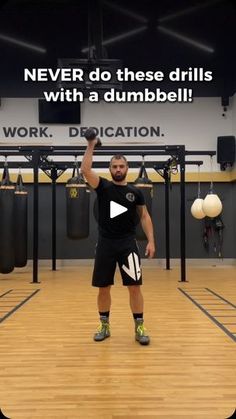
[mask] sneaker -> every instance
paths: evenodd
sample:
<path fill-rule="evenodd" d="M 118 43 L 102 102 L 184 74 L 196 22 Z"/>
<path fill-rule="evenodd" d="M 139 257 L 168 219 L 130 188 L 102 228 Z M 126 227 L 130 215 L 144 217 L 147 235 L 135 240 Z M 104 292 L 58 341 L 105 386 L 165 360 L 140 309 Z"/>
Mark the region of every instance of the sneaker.
<path fill-rule="evenodd" d="M 135 322 L 135 337 L 136 341 L 137 341 L 142 345 L 147 345 L 150 343 L 150 339 L 148 335 L 146 334 L 146 330 L 143 323 L 143 319 L 136 319 Z"/>
<path fill-rule="evenodd" d="M 95 333 L 94 338 L 95 341 L 102 341 L 110 336 L 110 327 L 108 318 L 104 316 L 101 316 L 100 319 L 100 324 L 97 332 Z"/>

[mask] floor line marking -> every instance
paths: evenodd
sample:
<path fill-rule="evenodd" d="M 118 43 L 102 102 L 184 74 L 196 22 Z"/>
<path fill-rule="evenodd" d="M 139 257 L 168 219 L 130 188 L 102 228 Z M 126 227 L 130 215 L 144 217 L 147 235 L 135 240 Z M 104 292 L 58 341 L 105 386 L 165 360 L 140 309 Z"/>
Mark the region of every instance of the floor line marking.
<path fill-rule="evenodd" d="M 184 290 L 180 288 L 177 288 L 193 303 L 207 316 L 222 330 L 234 341 L 236 342 L 236 335 L 232 333 L 221 323 L 213 316 L 203 307 L 196 301 L 195 302 L 194 298 L 190 295 Z M 218 298 L 222 298 L 219 296 L 218 294 Z M 211 291 L 207 289 L 210 293 Z M 226 300 L 225 300 L 226 302 L 228 301 Z M 230 304 L 232 305 L 231 302 Z M 227 316 L 230 317 L 232 316 Z"/>
<path fill-rule="evenodd" d="M 38 289 L 33 292 L 27 297 L 13 308 L 13 309 L 6 313 L 6 315 L 1 318 L 0 319 L 0 323 L 1 323 L 14 313 L 16 311 L 28 301 L 40 291 L 40 289 Z"/>

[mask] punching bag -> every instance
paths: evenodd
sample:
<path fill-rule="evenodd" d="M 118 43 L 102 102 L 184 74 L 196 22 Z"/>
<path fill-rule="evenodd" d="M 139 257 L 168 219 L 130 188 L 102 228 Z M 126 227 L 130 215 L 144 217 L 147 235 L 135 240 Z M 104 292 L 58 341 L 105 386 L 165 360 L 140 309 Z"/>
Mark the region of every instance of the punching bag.
<path fill-rule="evenodd" d="M 151 217 L 152 211 L 152 206 L 153 188 L 153 184 L 151 180 L 148 177 L 145 166 L 143 162 L 139 172 L 138 178 L 134 181 L 134 186 L 141 190 L 144 196 L 145 202 L 148 212 Z M 137 240 L 147 240 L 146 236 L 143 230 L 140 222 L 139 222 L 136 229 L 136 236 Z"/>
<path fill-rule="evenodd" d="M 82 176 L 79 171 L 77 164 L 76 166 L 76 174 L 74 170 L 72 177 L 68 181 L 66 185 L 67 216 L 67 234 L 68 238 L 73 239 L 81 239 L 89 237 L 89 214 L 90 192 Z"/>
<path fill-rule="evenodd" d="M 5 165 L 1 184 L 0 185 L 0 273 L 6 274 L 11 272 L 14 268 L 14 225 L 13 223 L 14 219 L 14 193 L 15 187 L 10 181 L 8 167 L 6 162 Z"/>
<path fill-rule="evenodd" d="M 27 262 L 27 246 L 28 230 L 27 226 L 28 222 L 27 220 L 28 210 L 28 193 L 24 187 L 21 174 L 19 173 L 16 184 L 16 187 L 14 195 L 14 240 L 15 262 L 15 267 L 22 267 L 26 266 Z"/>

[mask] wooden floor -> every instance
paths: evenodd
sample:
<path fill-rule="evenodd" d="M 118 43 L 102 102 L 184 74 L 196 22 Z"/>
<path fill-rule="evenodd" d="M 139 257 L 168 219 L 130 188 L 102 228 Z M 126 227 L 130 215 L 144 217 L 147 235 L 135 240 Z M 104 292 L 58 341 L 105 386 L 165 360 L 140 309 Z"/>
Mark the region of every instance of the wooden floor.
<path fill-rule="evenodd" d="M 10 419 L 77 418 L 126 419 L 147 418 L 171 418 L 222 419 L 231 416 L 236 407 L 236 344 L 177 288 L 190 290 L 208 287 L 230 301 L 236 304 L 236 268 L 188 268 L 188 283 L 179 283 L 179 268 L 167 272 L 161 268 L 144 267 L 145 322 L 151 337 L 151 346 L 143 347 L 134 341 L 133 322 L 129 309 L 127 290 L 121 286 L 119 276 L 113 290 L 113 306 L 111 316 L 112 337 L 103 342 L 96 343 L 91 339 L 97 327 L 96 290 L 90 286 L 91 266 L 61 268 L 56 273 L 44 268 L 40 274 L 41 284 L 31 284 L 31 271 L 22 270 L 0 277 L 0 296 L 11 289 L 22 298 L 36 289 L 41 290 L 17 311 L 0 324 L 0 372 L 1 376 L 0 395 L 0 409 Z M 0 299 L 1 310 L 11 308 L 5 297 Z M 236 316 L 230 320 L 236 333 Z M 18 303 L 13 298 L 11 304 Z"/>

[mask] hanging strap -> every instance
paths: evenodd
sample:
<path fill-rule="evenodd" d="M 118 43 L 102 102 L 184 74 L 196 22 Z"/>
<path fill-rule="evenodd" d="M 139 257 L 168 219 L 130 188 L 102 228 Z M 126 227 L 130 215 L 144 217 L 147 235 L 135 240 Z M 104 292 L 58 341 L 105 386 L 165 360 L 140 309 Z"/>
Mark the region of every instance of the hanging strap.
<path fill-rule="evenodd" d="M 0 187 L 3 189 L 13 189 L 15 188 L 11 181 L 10 180 L 10 176 L 8 167 L 7 158 L 6 156 L 5 158 L 4 168 L 3 172 L 2 179 Z"/>
<path fill-rule="evenodd" d="M 140 182 L 140 184 L 148 187 L 152 187 L 152 181 L 149 179 L 148 174 L 145 167 L 144 155 L 143 158 L 142 163 L 141 165 L 138 176 L 135 180 L 134 182 L 137 186 Z"/>
<path fill-rule="evenodd" d="M 200 198 L 201 198 L 201 193 L 200 178 L 200 165 L 198 165 L 198 193 L 197 197 Z"/>
<path fill-rule="evenodd" d="M 67 185 L 74 185 L 87 186 L 83 176 L 79 168 L 79 164 L 77 160 L 77 156 L 76 155 L 75 159 L 73 171 L 72 176 L 67 182 Z"/>
<path fill-rule="evenodd" d="M 217 253 L 218 257 L 221 258 L 222 258 L 223 237 L 223 234 L 224 224 L 221 216 L 216 216 L 213 221 L 214 227 L 214 232 L 217 239 L 217 244 L 215 240 L 214 247 L 215 253 Z"/>
<path fill-rule="evenodd" d="M 23 184 L 23 179 L 21 173 L 21 169 L 19 169 L 19 171 L 16 183 L 15 193 L 18 194 L 22 194 L 27 195 L 27 192 Z"/>

